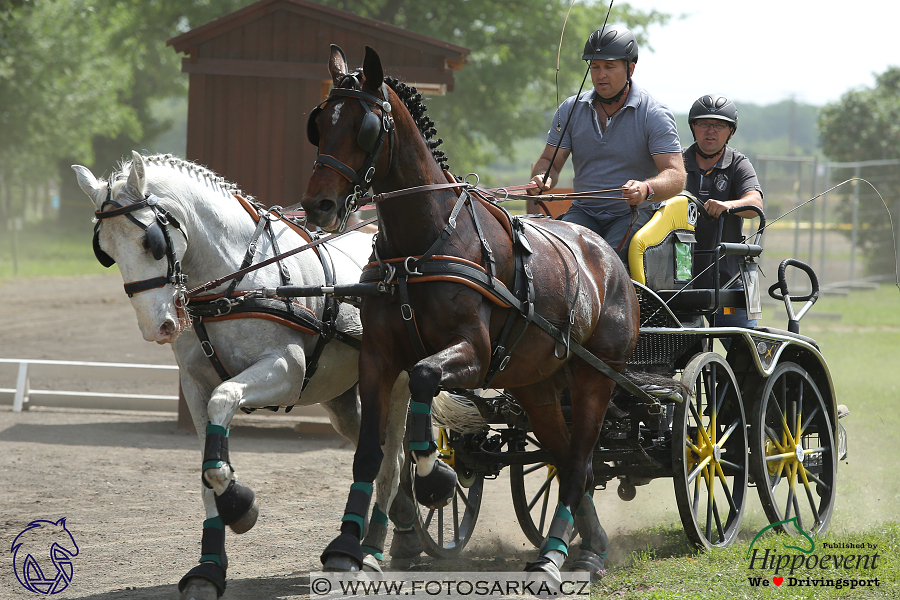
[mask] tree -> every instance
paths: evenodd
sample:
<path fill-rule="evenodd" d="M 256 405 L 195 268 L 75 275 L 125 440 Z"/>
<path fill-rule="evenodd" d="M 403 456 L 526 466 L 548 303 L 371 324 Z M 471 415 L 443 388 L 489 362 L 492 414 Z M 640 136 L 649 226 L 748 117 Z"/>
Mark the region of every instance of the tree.
<path fill-rule="evenodd" d="M 515 142 L 546 131 L 552 114 L 560 101 L 577 91 L 587 67 L 580 59 L 587 36 L 603 25 L 608 5 L 599 2 L 575 3 L 565 0 L 448 0 L 439 3 L 416 0 L 320 0 L 324 4 L 463 46 L 471 50 L 467 63 L 456 75 L 455 92 L 446 96 L 429 99 L 427 105 L 454 172 L 464 173 L 490 163 L 498 154 L 510 157 Z M 635 32 L 642 47 L 646 48 L 646 27 L 651 24 L 666 22 L 669 17 L 656 11 L 644 12 L 616 4 L 608 23 L 624 23 Z M 571 5 L 561 52 L 558 52 L 561 32 Z M 558 98 L 555 86 L 558 53 L 560 58 Z"/>
<path fill-rule="evenodd" d="M 895 66 L 876 76 L 875 87 L 852 90 L 844 94 L 840 100 L 823 108 L 819 120 L 819 129 L 824 153 L 832 160 L 843 162 L 900 159 L 900 67 Z M 867 269 L 872 274 L 895 273 L 895 258 L 890 225 L 880 198 L 863 183 L 859 191 L 859 224 L 865 234 L 857 236 L 857 243 L 867 261 Z M 870 167 L 861 175 L 874 184 L 896 216 L 900 212 L 897 200 L 900 196 L 900 170 L 895 166 Z M 842 203 L 842 215 L 848 222 L 853 208 L 853 192 L 847 192 Z"/>

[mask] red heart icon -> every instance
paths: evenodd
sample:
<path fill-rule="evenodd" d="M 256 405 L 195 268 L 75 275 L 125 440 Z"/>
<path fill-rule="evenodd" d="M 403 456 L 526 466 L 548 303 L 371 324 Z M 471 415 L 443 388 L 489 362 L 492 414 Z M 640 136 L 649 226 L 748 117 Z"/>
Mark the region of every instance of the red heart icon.
<path fill-rule="evenodd" d="M 773 577 L 773 582 L 776 586 L 780 586 L 783 583 L 784 579 L 783 577 Z"/>

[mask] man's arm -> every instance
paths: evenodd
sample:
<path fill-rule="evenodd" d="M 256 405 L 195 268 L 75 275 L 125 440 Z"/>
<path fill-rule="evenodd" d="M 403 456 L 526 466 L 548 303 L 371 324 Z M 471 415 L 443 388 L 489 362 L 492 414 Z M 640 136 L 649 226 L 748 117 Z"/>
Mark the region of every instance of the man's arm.
<path fill-rule="evenodd" d="M 722 201 L 710 199 L 706 202 L 704 206 L 709 214 L 714 218 L 718 218 L 723 212 L 731 208 L 751 205 L 758 207 L 761 211 L 763 207 L 761 193 L 755 189 L 750 189 L 741 198 L 729 201 Z M 743 218 L 754 218 L 758 217 L 757 213 L 750 211 L 743 211 L 735 214 Z"/>
<path fill-rule="evenodd" d="M 532 171 L 532 177 L 531 182 L 536 184 L 540 187 L 527 190 L 529 195 L 535 195 L 553 188 L 558 183 L 559 174 L 571 152 L 570 149 L 559 148 L 557 153 L 557 147 L 548 144 L 540 157 L 534 165 Z M 544 183 L 544 175 L 547 171 L 550 166 L 550 173 Z M 555 152 L 556 155 L 551 168 L 550 162 Z"/>
<path fill-rule="evenodd" d="M 645 181 L 629 180 L 623 187 L 623 197 L 629 205 L 636 206 L 644 202 L 649 194 L 648 183 L 653 189 L 655 194 L 652 202 L 659 202 L 669 199 L 684 190 L 686 179 L 683 156 L 679 152 L 658 154 L 652 156 L 658 171 L 657 175 Z"/>

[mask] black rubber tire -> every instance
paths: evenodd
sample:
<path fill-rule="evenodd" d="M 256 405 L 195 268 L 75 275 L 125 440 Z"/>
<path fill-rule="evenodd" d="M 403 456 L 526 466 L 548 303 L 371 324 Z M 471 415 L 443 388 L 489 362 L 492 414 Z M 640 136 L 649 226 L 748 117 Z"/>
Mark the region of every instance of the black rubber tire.
<path fill-rule="evenodd" d="M 749 460 L 747 427 L 740 391 L 734 373 L 724 358 L 717 353 L 705 352 L 693 357 L 683 371 L 681 380 L 691 389 L 689 397 L 675 407 L 672 442 L 675 497 L 686 535 L 698 547 L 728 547 L 737 537 L 743 517 L 748 487 Z"/>
<path fill-rule="evenodd" d="M 825 533 L 833 512 L 836 490 L 837 451 L 830 412 L 814 380 L 801 366 L 791 362 L 779 363 L 769 378 L 761 382 L 751 420 L 751 468 L 762 506 L 771 524 L 778 524 L 777 529 L 795 535 L 800 534 L 793 524 L 782 522 L 796 517 L 796 525 L 809 535 Z M 798 425 L 801 429 L 800 440 L 796 436 Z"/>

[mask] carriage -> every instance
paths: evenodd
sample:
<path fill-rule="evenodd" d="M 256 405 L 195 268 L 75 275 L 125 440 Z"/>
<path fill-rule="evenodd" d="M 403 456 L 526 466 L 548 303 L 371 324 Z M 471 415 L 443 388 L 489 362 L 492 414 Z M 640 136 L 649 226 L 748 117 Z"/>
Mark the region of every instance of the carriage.
<path fill-rule="evenodd" d="M 525 566 L 557 580 L 571 540 L 580 533 L 582 542 L 574 568 L 600 573 L 608 543 L 591 498 L 593 490 L 617 479 L 619 496 L 629 501 L 641 484 L 671 476 L 686 535 L 699 547 L 727 546 L 737 538 L 750 485 L 756 485 L 768 520 L 786 532 L 820 533 L 827 528 L 835 504 L 837 464 L 847 450 L 829 370 L 814 340 L 799 334 L 799 321 L 817 299 L 819 285 L 811 268 L 793 259 L 783 262 L 769 294 L 786 304 L 788 330 L 704 326 L 719 309 L 760 311 L 756 264 L 760 243 L 719 244 L 711 251 L 713 264 L 725 253 L 744 257 L 741 279 L 704 289 L 690 289 L 693 231 L 701 207 L 686 195 L 670 199 L 632 240 L 628 271 L 606 242 L 560 221 L 513 218 L 472 184 L 461 182 L 441 168 L 432 126 L 412 91 L 393 79 L 389 87 L 377 54 L 369 48 L 362 72 L 349 73 L 341 49 L 333 47 L 329 65 L 336 88 L 310 115 L 308 136 L 321 150 L 303 204 L 309 221 L 328 230 L 342 230 L 372 181 L 380 185 L 379 233 L 362 241 L 298 238 L 281 210 L 252 205 L 208 170 L 178 158 L 134 156 L 127 171 L 101 183 L 84 167 L 76 167 L 80 184 L 97 208 L 93 249 L 104 266 L 118 261 L 146 340 L 172 343 L 182 369 L 182 383 L 203 448 L 204 520 L 201 561 L 178 584 L 185 597 L 217 598 L 225 589 L 224 527 L 241 534 L 254 526 L 258 512 L 253 490 L 237 481 L 228 451 L 227 428 L 236 411 L 322 402 L 337 429 L 358 443 L 341 533 L 321 554 L 325 570 L 379 569 L 389 518 L 411 539 L 413 525 L 427 552 L 443 558 L 459 554 L 475 529 L 485 480 L 509 466 L 515 512 L 527 538 L 542 549 L 538 560 Z M 790 294 L 785 271 L 792 266 L 808 274 L 812 291 L 796 298 Z M 413 521 L 393 518 L 397 505 L 414 512 Z M 401 443 L 409 449 L 410 469 L 399 465 Z M 208 283 L 187 291 L 187 274 Z M 796 314 L 792 302 L 807 302 Z M 560 502 L 551 505 L 555 485 Z"/>
<path fill-rule="evenodd" d="M 663 398 L 649 404 L 618 388 L 614 398 L 615 409 L 607 415 L 592 461 L 596 489 L 604 489 L 613 481 L 623 502 L 636 498 L 636 488 L 659 478 L 672 478 L 680 516 L 687 538 L 698 547 L 725 547 L 736 541 L 751 487 L 756 487 L 766 517 L 783 532 L 817 534 L 827 530 L 834 506 L 837 463 L 847 455 L 846 433 L 839 421 L 848 411 L 837 403 L 828 367 L 815 341 L 799 333 L 799 321 L 818 298 L 818 281 L 811 267 L 789 258 L 780 265 L 777 282 L 768 290 L 771 297 L 785 303 L 789 329 L 719 327 L 705 324 L 706 315 L 740 309 L 756 315 L 760 305 L 755 261 L 762 251 L 758 234 L 753 244 L 719 243 L 711 253 L 717 258 L 727 252 L 744 257 L 740 286 L 703 290 L 687 289 L 677 275 L 678 246 L 692 241 L 691 212 L 703 212 L 702 206 L 687 194 L 668 201 L 632 243 L 648 248 L 630 265 L 640 303 L 640 335 L 628 369 L 677 373 L 689 390 L 686 398 Z M 552 459 L 530 432 L 527 417 L 504 390 L 453 391 L 457 407 L 435 406 L 441 458 L 459 473 L 457 492 L 448 507 L 436 509 L 419 508 L 416 527 L 429 555 L 449 558 L 461 552 L 475 529 L 485 482 L 508 467 L 513 508 L 523 533 L 538 548 L 547 534 L 558 475 Z M 797 297 L 788 292 L 788 268 L 796 267 L 809 277 L 809 292 Z M 680 227 L 659 231 L 659 223 L 680 223 Z M 793 301 L 807 303 L 794 313 Z M 760 233 L 766 224 L 761 211 Z"/>

